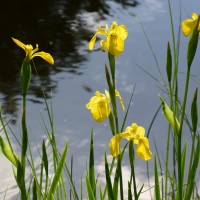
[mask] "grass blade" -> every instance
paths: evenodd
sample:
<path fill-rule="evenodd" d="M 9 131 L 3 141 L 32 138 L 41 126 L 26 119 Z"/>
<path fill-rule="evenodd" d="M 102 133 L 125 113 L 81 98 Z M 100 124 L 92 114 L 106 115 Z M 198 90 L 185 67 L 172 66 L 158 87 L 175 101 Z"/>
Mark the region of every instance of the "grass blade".
<path fill-rule="evenodd" d="M 190 200 L 191 198 L 192 192 L 194 191 L 195 181 L 195 177 L 199 162 L 200 156 L 200 138 L 198 135 L 198 140 L 195 153 L 194 154 L 194 158 L 191 170 L 188 175 L 188 181 L 186 190 L 185 197 L 184 199 L 186 200 Z"/>
<path fill-rule="evenodd" d="M 85 174 L 86 184 L 87 191 L 88 195 L 88 199 L 91 200 L 95 200 L 95 198 L 91 184 L 90 180 L 89 179 L 87 174 Z"/>
<path fill-rule="evenodd" d="M 112 188 L 112 185 L 110 177 L 109 168 L 107 160 L 107 158 L 106 151 L 104 155 L 105 161 L 105 166 L 106 180 L 106 185 L 108 197 L 109 200 L 114 200 L 115 199 L 114 196 Z"/>
<path fill-rule="evenodd" d="M 60 181 L 60 180 L 64 166 L 67 153 L 68 146 L 68 142 L 66 142 L 66 144 L 60 160 L 60 161 L 56 170 L 56 172 L 51 185 L 48 193 L 47 200 L 52 200 L 55 192 L 56 192 L 56 189 Z"/>
<path fill-rule="evenodd" d="M 94 152 L 93 137 L 93 131 L 92 129 L 91 136 L 90 149 L 90 153 L 89 168 L 89 180 L 91 188 L 93 192 L 94 197 L 96 197 L 96 187 L 95 178 L 94 163 Z"/>
<path fill-rule="evenodd" d="M 159 182 L 158 173 L 157 164 L 156 157 L 155 155 L 154 164 L 154 171 L 155 185 L 155 198 L 156 200 L 160 200 L 161 199 L 160 196 L 160 189 Z"/>

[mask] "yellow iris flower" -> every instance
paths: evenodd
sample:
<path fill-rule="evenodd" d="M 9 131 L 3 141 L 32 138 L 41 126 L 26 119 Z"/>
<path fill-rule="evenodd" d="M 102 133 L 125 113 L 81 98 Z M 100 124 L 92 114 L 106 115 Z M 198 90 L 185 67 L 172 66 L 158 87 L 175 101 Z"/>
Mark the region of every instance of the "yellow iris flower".
<path fill-rule="evenodd" d="M 41 57 L 49 63 L 52 64 L 54 64 L 54 60 L 52 56 L 48 53 L 41 51 L 42 52 L 37 52 L 39 49 L 38 44 L 37 44 L 35 49 L 32 48 L 34 47 L 30 44 L 24 45 L 26 44 L 24 44 L 20 41 L 14 38 L 11 39 L 21 48 L 24 49 L 24 50 L 26 54 L 26 58 L 30 61 L 35 57 Z"/>
<path fill-rule="evenodd" d="M 102 51 L 106 51 L 106 50 L 111 54 L 115 56 L 119 56 L 124 50 L 124 41 L 128 35 L 128 32 L 125 26 L 126 25 L 122 25 L 118 26 L 117 22 L 114 21 L 109 29 L 107 25 L 105 29 L 101 28 L 101 26 L 98 26 L 98 30 L 97 31 L 90 41 L 88 46 L 90 50 L 92 50 L 94 46 L 96 40 L 96 36 L 98 35 L 102 35 L 106 36 L 106 39 L 100 41 L 100 43 Z"/>
<path fill-rule="evenodd" d="M 91 110 L 91 113 L 94 120 L 98 122 L 102 122 L 103 121 L 107 118 L 108 118 L 111 111 L 110 104 L 109 106 L 110 100 L 110 95 L 108 91 L 106 90 L 105 89 L 105 94 L 103 94 L 98 91 L 96 91 L 95 96 L 94 96 L 90 99 L 89 103 L 86 104 L 86 108 Z M 124 104 L 120 94 L 116 89 L 115 91 L 115 96 L 119 97 L 120 102 L 122 106 L 123 111 L 124 109 Z"/>
<path fill-rule="evenodd" d="M 137 145 L 136 150 L 137 155 L 142 159 L 144 160 L 148 160 L 151 159 L 152 155 L 151 151 L 150 150 L 148 138 L 144 137 L 145 133 L 145 129 L 141 126 L 139 126 L 135 123 L 131 124 L 133 125 L 127 127 L 125 131 L 125 132 L 114 135 L 113 138 L 111 138 L 109 145 L 110 151 L 113 157 L 120 155 L 120 143 L 121 139 L 126 138 L 127 140 L 132 142 Z"/>
<path fill-rule="evenodd" d="M 192 13 L 192 18 L 184 20 L 182 23 L 182 31 L 184 35 L 185 36 L 187 37 L 195 28 L 197 24 L 198 19 L 198 15 L 196 13 Z M 200 23 L 198 29 L 200 30 Z"/>

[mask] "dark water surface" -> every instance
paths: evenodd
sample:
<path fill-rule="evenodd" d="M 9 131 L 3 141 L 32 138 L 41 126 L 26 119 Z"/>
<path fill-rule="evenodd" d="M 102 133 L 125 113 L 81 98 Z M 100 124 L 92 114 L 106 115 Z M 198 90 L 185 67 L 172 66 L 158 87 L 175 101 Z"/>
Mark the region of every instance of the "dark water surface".
<path fill-rule="evenodd" d="M 48 103 L 52 103 L 53 109 L 55 133 L 61 151 L 67 138 L 69 142 L 68 161 L 73 153 L 75 179 L 78 187 L 80 183 L 80 177 L 84 177 L 84 171 L 86 164 L 86 158 L 89 152 L 89 140 L 92 127 L 94 128 L 95 152 L 97 171 L 100 175 L 99 180 L 103 182 L 103 153 L 108 144 L 111 135 L 107 121 L 100 124 L 93 121 L 88 110 L 86 110 L 85 105 L 97 89 L 102 92 L 107 89 L 103 66 L 108 63 L 107 54 L 100 51 L 89 52 L 87 44 L 99 25 L 111 24 L 115 20 L 120 24 L 125 24 L 129 32 L 129 36 L 125 42 L 125 52 L 116 59 L 116 83 L 127 107 L 134 84 L 137 84 L 127 123 L 127 127 L 134 121 L 147 129 L 160 103 L 157 94 L 162 92 L 162 82 L 156 81 L 139 68 L 138 65 L 142 67 L 156 78 L 162 80 L 157 68 L 156 64 L 141 27 L 142 24 L 154 50 L 162 73 L 165 79 L 165 58 L 167 41 L 171 41 L 171 34 L 168 7 L 167 1 L 161 0 L 116 1 L 88 0 L 71 0 L 65 1 L 43 0 L 23 1 L 5 1 L 0 8 L 0 23 L 1 27 L 0 36 L 0 99 L 4 115 L 7 120 L 14 114 L 10 125 L 16 135 L 20 136 L 21 97 L 20 76 L 20 66 L 25 55 L 23 50 L 18 47 L 12 42 L 11 37 L 16 38 L 26 44 L 38 44 L 41 51 L 49 52 L 54 57 L 55 65 L 51 66 L 39 58 L 33 59 L 40 78 L 38 78 L 34 69 L 28 97 L 27 120 L 30 142 L 37 162 L 38 158 L 36 145 L 40 146 L 45 135 L 41 125 L 41 114 L 48 125 L 48 121 L 42 93 L 40 89 L 40 84 L 48 98 Z M 8 186 L 7 199 L 15 199 L 17 191 L 12 173 L 12 167 L 0 153 L 0 199 L 2 199 L 5 191 Z M 150 133 L 150 142 L 154 153 L 153 138 L 158 141 L 161 154 L 165 151 L 166 137 L 166 125 L 161 111 Z M 200 10 L 200 3 L 196 0 L 183 0 L 181 6 L 183 19 Z M 187 40 L 181 36 L 180 62 L 180 72 L 184 72 L 186 67 L 185 57 Z M 138 182 L 142 184 L 146 179 L 146 167 L 143 161 L 137 160 L 136 170 L 138 174 Z M 178 30 L 180 4 L 178 0 L 172 3 L 172 8 L 176 33 Z M 195 84 L 199 82 L 199 75 L 198 62 L 195 62 L 193 72 L 196 76 L 196 83 L 192 82 L 191 89 L 191 94 L 193 93 Z M 124 177 L 129 178 L 130 171 L 124 163 Z M 15 149 L 19 152 L 19 147 L 13 138 Z M 149 161 L 150 169 L 152 171 L 153 161 Z M 147 200 L 149 195 L 144 195 L 143 199 Z M 123 117 L 123 113 L 120 113 L 120 121 Z M 98 43 L 94 46 L 98 48 Z"/>
<path fill-rule="evenodd" d="M 35 47 L 35 43 L 39 44 L 40 50 L 46 51 L 51 53 L 55 60 L 55 65 L 51 66 L 40 59 L 35 59 L 35 61 L 42 86 L 48 97 L 52 90 L 57 93 L 58 87 L 58 80 L 53 79 L 52 75 L 65 72 L 78 76 L 83 74 L 82 64 L 88 60 L 86 43 L 87 43 L 93 33 L 88 25 L 88 17 L 83 18 L 82 15 L 86 14 L 91 15 L 92 20 L 97 23 L 110 15 L 111 8 L 106 1 L 96 0 L 65 0 L 67 1 L 59 0 L 49 0 L 51 1 L 43 0 L 28 1 L 22 0 L 20 1 L 5 1 L 1 7 L 0 17 L 2 30 L 0 34 L 1 41 L 0 50 L 1 57 L 0 64 L 0 92 L 2 95 L 2 106 L 5 113 L 12 113 L 17 110 L 19 96 L 21 91 L 19 74 L 20 66 L 24 57 L 24 53 L 22 49 L 20 49 L 12 42 L 11 37 L 16 38 L 26 44 L 31 44 Z M 30 99 L 34 102 L 40 102 L 40 98 L 42 97 L 36 76 L 33 75 L 29 93 L 35 97 Z M 131 6 L 136 7 L 137 3 L 133 1 L 116 1 L 121 7 Z"/>

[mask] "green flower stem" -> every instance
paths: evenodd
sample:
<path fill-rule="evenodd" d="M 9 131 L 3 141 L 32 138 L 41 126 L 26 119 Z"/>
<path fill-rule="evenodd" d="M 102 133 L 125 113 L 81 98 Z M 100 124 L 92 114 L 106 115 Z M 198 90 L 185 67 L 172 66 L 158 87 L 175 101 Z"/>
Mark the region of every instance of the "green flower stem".
<path fill-rule="evenodd" d="M 21 180 L 22 180 L 21 193 L 22 197 L 21 195 L 22 200 L 26 200 L 27 199 L 26 196 L 25 178 L 26 159 L 26 153 L 27 149 L 28 137 L 26 125 L 26 95 L 23 95 L 23 105 L 22 122 L 22 143 L 21 160 L 22 172 L 21 177 L 22 175 Z"/>
<path fill-rule="evenodd" d="M 119 133 L 118 117 L 116 102 L 115 89 L 115 57 L 111 54 L 108 52 L 108 56 L 109 60 L 110 68 L 112 80 L 112 85 L 110 93 L 111 101 L 112 104 L 114 117 L 115 119 L 116 133 Z"/>
<path fill-rule="evenodd" d="M 31 71 L 30 60 L 26 57 L 23 62 L 21 70 L 22 89 L 23 100 L 22 113 L 22 122 L 21 120 L 22 126 L 22 142 L 21 157 L 20 176 L 18 182 L 20 182 L 21 198 L 22 200 L 26 200 L 27 198 L 25 182 L 25 178 L 26 160 L 26 156 L 28 141 L 28 137 L 26 123 L 26 95 L 29 87 L 31 75 Z"/>
<path fill-rule="evenodd" d="M 135 163 L 134 156 L 135 156 L 134 153 L 133 143 L 131 142 L 129 142 L 129 160 L 131 169 L 131 173 L 130 184 L 132 183 L 132 179 L 133 181 L 134 197 L 135 199 L 136 200 L 138 199 L 138 196 L 137 187 L 135 174 L 134 165 L 134 161 Z"/>
<path fill-rule="evenodd" d="M 188 90 L 189 86 L 190 74 L 190 68 L 187 69 L 186 79 L 184 95 L 184 98 L 183 103 L 181 116 L 180 127 L 178 137 L 178 148 L 177 153 L 178 153 L 177 157 L 178 161 L 178 191 L 179 199 L 182 199 L 183 186 L 182 173 L 181 167 L 182 151 L 182 132 L 183 124 L 185 113 L 187 98 Z"/>

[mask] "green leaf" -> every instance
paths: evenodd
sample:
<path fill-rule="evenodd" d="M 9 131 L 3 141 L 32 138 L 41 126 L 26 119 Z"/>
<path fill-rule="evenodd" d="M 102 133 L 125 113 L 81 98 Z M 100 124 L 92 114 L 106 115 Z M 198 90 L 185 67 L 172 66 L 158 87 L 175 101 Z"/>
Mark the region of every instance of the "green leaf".
<path fill-rule="evenodd" d="M 144 185 L 145 184 L 143 184 L 140 189 L 138 193 L 138 197 L 139 197 L 143 189 Z"/>
<path fill-rule="evenodd" d="M 23 96 L 26 96 L 29 86 L 31 77 L 32 70 L 31 69 L 30 60 L 26 58 L 25 58 L 22 64 L 21 71 L 22 86 L 22 90 Z"/>
<path fill-rule="evenodd" d="M 121 170 L 120 172 L 121 166 L 121 161 L 120 157 L 118 157 L 116 170 L 115 173 L 113 187 L 113 194 L 115 199 L 118 199 L 118 189 L 119 179 L 121 175 Z"/>
<path fill-rule="evenodd" d="M 196 54 L 196 50 L 198 45 L 199 33 L 199 29 L 198 31 L 200 17 L 199 15 L 198 19 L 197 24 L 194 30 L 191 35 L 188 45 L 187 57 L 187 61 L 188 69 L 190 69 L 192 63 L 195 55 Z"/>
<path fill-rule="evenodd" d="M 192 101 L 191 110 L 191 114 L 192 124 L 193 132 L 195 133 L 197 129 L 198 117 L 198 107 L 197 100 L 198 88 L 196 88 Z"/>
<path fill-rule="evenodd" d="M 42 159 L 44 166 L 46 174 L 46 177 L 48 177 L 48 160 L 47 155 L 46 148 L 44 140 L 43 139 L 42 146 Z"/>
<path fill-rule="evenodd" d="M 122 176 L 121 163 L 122 162 L 125 150 L 128 144 L 128 142 L 127 142 L 120 154 L 121 155 L 117 157 L 117 166 L 115 172 L 113 187 L 113 192 L 115 200 L 116 199 L 118 199 L 118 189 L 119 179 L 120 181 L 120 195 L 122 195 L 121 198 L 123 195 L 121 192 L 121 190 L 123 190 L 122 180 Z M 122 197 L 121 199 L 123 199 Z"/>
<path fill-rule="evenodd" d="M 86 186 L 88 195 L 88 199 L 91 200 L 95 200 L 95 199 L 92 187 L 87 174 L 85 172 Z"/>
<path fill-rule="evenodd" d="M 186 159 L 187 149 L 188 142 L 186 141 L 185 145 L 184 146 L 182 155 L 181 164 L 182 179 L 182 182 L 184 182 L 185 168 Z"/>
<path fill-rule="evenodd" d="M 115 134 L 114 121 L 113 113 L 111 112 L 109 115 L 109 120 L 110 128 L 114 137 Z"/>
<path fill-rule="evenodd" d="M 101 186 L 99 186 L 99 192 L 100 200 L 104 200 L 104 199 Z"/>
<path fill-rule="evenodd" d="M 170 43 L 168 42 L 167 48 L 167 52 L 166 65 L 166 70 L 169 84 L 171 82 L 172 70 L 172 59 L 171 52 Z"/>
<path fill-rule="evenodd" d="M 135 174 L 134 161 L 135 157 L 133 145 L 133 142 L 129 142 L 129 160 L 131 169 L 131 173 L 130 182 L 130 184 L 133 179 L 134 196 L 134 199 L 137 200 L 139 198 L 137 190 L 137 186 Z"/>
<path fill-rule="evenodd" d="M 61 178 L 63 169 L 65 164 L 65 161 L 67 153 L 68 146 L 68 142 L 67 141 L 63 152 L 61 156 L 60 160 L 58 164 L 58 166 L 56 170 L 55 175 L 52 182 L 48 193 L 47 200 L 53 200 L 54 194 L 56 191 L 56 190 Z"/>
<path fill-rule="evenodd" d="M 112 188 L 112 185 L 110 177 L 109 168 L 107 160 L 106 151 L 104 155 L 105 162 L 105 166 L 106 180 L 106 185 L 108 197 L 109 200 L 114 200 L 115 199 L 114 196 Z"/>
<path fill-rule="evenodd" d="M 128 180 L 128 200 L 132 200 L 132 193 L 131 188 L 131 184 Z"/>
<path fill-rule="evenodd" d="M 16 167 L 17 167 L 18 162 L 19 158 L 18 157 L 11 149 L 4 141 L 2 137 L 0 135 L 0 147 L 2 152 L 7 159 Z"/>
<path fill-rule="evenodd" d="M 112 89 L 112 85 L 110 77 L 109 71 L 106 64 L 105 65 L 105 70 L 106 78 L 109 89 L 109 91 L 111 87 Z"/>
<path fill-rule="evenodd" d="M 196 172 L 198 168 L 200 156 L 200 136 L 198 136 L 198 140 L 194 154 L 194 158 L 192 166 L 190 171 L 189 172 L 188 177 L 188 181 L 186 185 L 187 186 L 186 189 L 185 198 L 183 199 L 188 200 L 190 200 L 193 192 L 194 191 L 195 183 Z"/>
<path fill-rule="evenodd" d="M 89 168 L 89 179 L 92 191 L 93 191 L 94 197 L 96 197 L 96 187 L 95 178 L 94 163 L 94 151 L 93 136 L 93 129 L 91 133 L 90 149 L 90 153 Z"/>
<path fill-rule="evenodd" d="M 32 188 L 33 198 L 31 199 L 37 200 L 37 191 L 36 184 L 36 180 L 34 178 L 33 185 L 33 190 Z"/>
<path fill-rule="evenodd" d="M 168 122 L 177 134 L 179 133 L 180 125 L 180 124 L 178 120 L 174 114 L 162 98 L 160 96 L 160 99 L 162 103 L 162 109 L 165 116 Z"/>
<path fill-rule="evenodd" d="M 156 157 L 155 155 L 154 164 L 154 171 L 155 185 L 155 200 L 160 200 L 161 199 L 160 196 L 160 189 L 159 182 L 158 173 L 157 164 Z"/>
<path fill-rule="evenodd" d="M 108 56 L 109 60 L 111 73 L 112 77 L 113 84 L 114 84 L 115 78 L 115 57 L 111 54 L 108 52 Z"/>
<path fill-rule="evenodd" d="M 23 169 L 22 165 L 18 160 L 17 169 L 17 178 L 16 176 L 17 183 L 20 189 L 23 188 L 24 181 L 23 178 Z"/>

